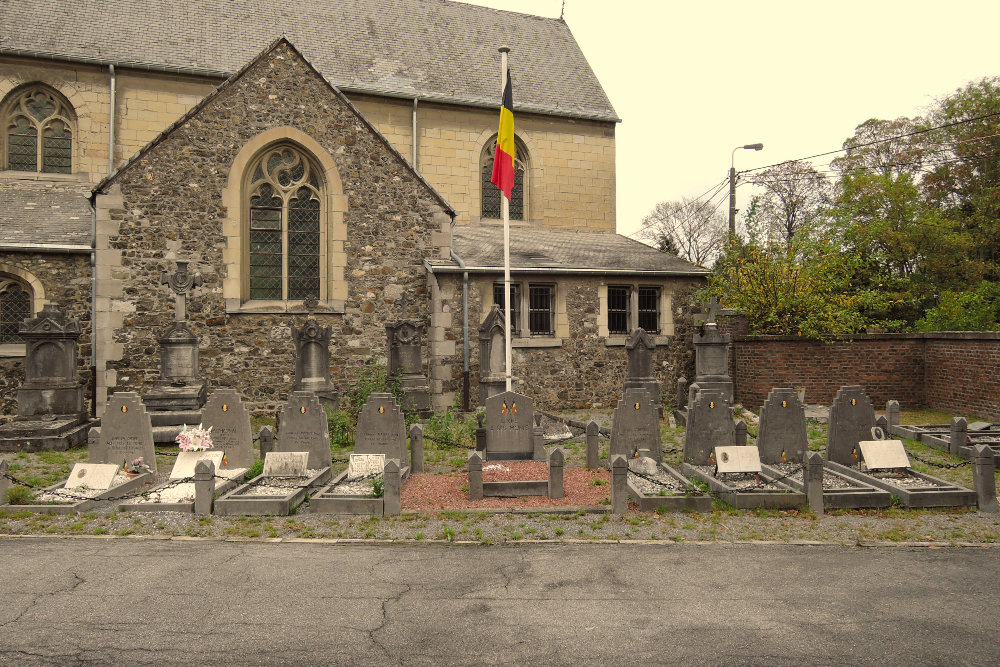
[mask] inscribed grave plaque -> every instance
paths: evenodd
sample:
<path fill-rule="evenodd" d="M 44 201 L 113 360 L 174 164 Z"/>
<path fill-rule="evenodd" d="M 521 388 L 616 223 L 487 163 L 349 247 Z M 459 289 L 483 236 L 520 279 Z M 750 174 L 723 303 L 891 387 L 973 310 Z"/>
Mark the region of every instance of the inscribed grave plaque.
<path fill-rule="evenodd" d="M 280 416 L 278 438 L 274 450 L 280 452 L 309 452 L 309 469 L 321 469 L 331 466 L 332 462 L 327 416 L 321 405 L 317 396 L 307 392 L 292 392 L 287 403 Z"/>
<path fill-rule="evenodd" d="M 829 411 L 827 460 L 849 466 L 858 463 L 860 453 L 857 449 L 859 441 L 871 439 L 871 430 L 875 424 L 875 417 L 873 404 L 860 386 L 844 386 L 838 390 Z"/>
<path fill-rule="evenodd" d="M 385 466 L 386 457 L 385 454 L 357 454 L 355 453 L 350 455 L 346 478 L 348 482 L 370 476 L 382 476 Z"/>
<path fill-rule="evenodd" d="M 114 464 L 95 464 L 75 463 L 72 468 L 68 478 L 64 485 L 66 490 L 84 487 L 97 490 L 105 490 L 109 489 L 114 478 L 121 466 Z"/>
<path fill-rule="evenodd" d="M 513 392 L 503 392 L 486 399 L 485 412 L 486 416 L 486 452 L 487 460 L 531 460 L 534 454 L 534 436 L 533 401 L 526 396 Z"/>
<path fill-rule="evenodd" d="M 124 462 L 131 463 L 139 458 L 155 473 L 156 464 L 151 421 L 137 393 L 131 392 L 117 392 L 111 398 L 102 417 L 102 426 L 96 449 L 89 452 L 89 462 L 94 463 L 108 463 L 120 465 Z"/>
<path fill-rule="evenodd" d="M 629 388 L 625 390 L 623 399 L 619 401 L 614 412 L 609 452 L 609 457 L 619 453 L 630 459 L 640 450 L 648 450 L 649 456 L 658 462 L 662 461 L 662 449 L 660 441 L 658 410 L 649 391 L 643 388 Z"/>
<path fill-rule="evenodd" d="M 862 457 L 868 469 L 872 470 L 879 469 L 909 468 L 910 464 L 907 453 L 901 440 L 874 440 L 859 442 Z"/>
<path fill-rule="evenodd" d="M 304 477 L 309 466 L 310 452 L 277 452 L 271 451 L 265 457 L 262 473 L 266 477 Z"/>
<path fill-rule="evenodd" d="M 735 427 L 730 404 L 721 390 L 699 390 L 689 406 L 688 410 L 684 449 L 684 461 L 693 465 L 708 465 L 716 446 L 735 446 Z"/>
<path fill-rule="evenodd" d="M 797 391 L 792 388 L 775 388 L 770 391 L 760 412 L 759 431 L 757 442 L 761 461 L 769 464 L 802 462 L 807 445 L 807 432 L 804 407 L 799 400 Z"/>
<path fill-rule="evenodd" d="M 761 472 L 761 462 L 758 448 L 754 446 L 721 446 L 715 448 L 715 460 L 719 473 L 740 473 Z"/>
<path fill-rule="evenodd" d="M 363 407 L 358 419 L 355 442 L 354 452 L 358 454 L 384 454 L 387 458 L 399 460 L 403 464 L 408 461 L 405 422 L 404 416 L 393 396 L 387 393 L 372 393 Z"/>
<path fill-rule="evenodd" d="M 201 460 L 210 460 L 214 465 L 216 470 L 220 469 L 224 455 L 224 451 L 212 449 L 214 450 L 184 451 L 179 453 L 169 476 L 169 480 L 176 480 L 194 476 L 196 464 Z"/>
<path fill-rule="evenodd" d="M 212 428 L 211 436 L 214 448 L 225 453 L 227 468 L 243 468 L 251 466 L 254 461 L 249 411 L 246 405 L 242 401 L 238 392 L 230 389 L 220 389 L 213 392 L 203 408 L 202 417 L 203 426 Z"/>

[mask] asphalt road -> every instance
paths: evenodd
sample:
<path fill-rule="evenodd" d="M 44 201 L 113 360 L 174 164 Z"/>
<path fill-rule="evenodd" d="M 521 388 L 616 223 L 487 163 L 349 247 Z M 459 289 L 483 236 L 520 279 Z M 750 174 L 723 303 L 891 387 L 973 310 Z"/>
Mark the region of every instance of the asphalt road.
<path fill-rule="evenodd" d="M 771 665 L 856 664 L 996 664 L 1000 659 L 997 618 L 1000 607 L 1000 549 L 861 548 L 767 545 L 565 544 L 492 547 L 432 544 L 372 545 L 114 539 L 0 538 L 0 664 L 254 665 L 401 664 L 748 664 Z"/>

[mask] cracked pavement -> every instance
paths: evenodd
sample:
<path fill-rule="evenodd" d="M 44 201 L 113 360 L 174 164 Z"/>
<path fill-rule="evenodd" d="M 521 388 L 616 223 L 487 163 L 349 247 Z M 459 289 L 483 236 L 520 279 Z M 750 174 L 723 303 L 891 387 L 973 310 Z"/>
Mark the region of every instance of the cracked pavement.
<path fill-rule="evenodd" d="M 744 544 L 529 544 L 502 546 L 230 542 L 202 540 L 1 538 L 0 665 L 305 664 L 610 664 L 663 663 L 792 665 L 811 664 L 995 664 L 1000 656 L 993 622 L 1000 596 L 996 549 L 873 548 Z"/>

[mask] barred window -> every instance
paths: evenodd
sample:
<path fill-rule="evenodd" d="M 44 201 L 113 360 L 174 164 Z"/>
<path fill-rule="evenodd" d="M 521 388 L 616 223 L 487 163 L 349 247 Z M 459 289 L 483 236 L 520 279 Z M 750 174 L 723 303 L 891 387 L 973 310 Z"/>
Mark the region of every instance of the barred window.
<path fill-rule="evenodd" d="M 661 288 L 656 286 L 618 285 L 609 285 L 607 289 L 607 326 L 609 335 L 627 335 L 636 328 L 641 328 L 651 334 L 659 334 L 661 330 Z"/>
<path fill-rule="evenodd" d="M 644 287 L 640 286 L 638 289 L 638 326 L 647 332 L 653 334 L 659 334 L 660 311 L 659 309 L 660 297 L 660 290 L 656 287 Z"/>
<path fill-rule="evenodd" d="M 481 218 L 498 219 L 502 218 L 501 204 L 502 192 L 491 182 L 496 144 L 496 136 L 484 147 L 481 159 Z M 515 181 L 512 189 L 509 207 L 509 220 L 527 220 L 525 173 L 526 175 L 527 152 L 521 142 L 515 138 L 516 151 L 515 156 Z"/>
<path fill-rule="evenodd" d="M 5 276 L 0 276 L 0 344 L 20 343 L 24 342 L 19 333 L 19 327 L 24 319 L 31 317 L 31 306 L 32 296 L 29 288 L 21 283 Z"/>
<path fill-rule="evenodd" d="M 512 337 L 519 337 L 521 334 L 519 324 L 521 320 L 520 314 L 521 306 L 521 294 L 520 285 L 516 283 L 511 283 L 510 287 L 511 291 L 511 333 Z M 493 301 L 503 312 L 505 303 L 505 287 L 503 283 L 495 283 L 493 289 Z"/>
<path fill-rule="evenodd" d="M 631 291 L 630 286 L 608 286 L 608 328 L 610 334 L 628 334 L 629 330 Z"/>
<path fill-rule="evenodd" d="M 317 169 L 303 153 L 291 146 L 281 145 L 266 150 L 251 166 L 252 176 L 247 190 L 249 202 L 248 265 L 249 269 L 248 298 L 252 300 L 302 300 L 321 297 L 320 285 L 322 189 Z"/>
<path fill-rule="evenodd" d="M 75 118 L 72 108 L 64 98 L 53 90 L 44 85 L 33 85 L 14 91 L 2 105 L 3 139 L 3 168 L 11 170 L 68 174 L 72 172 L 72 141 Z"/>
<path fill-rule="evenodd" d="M 529 329 L 530 335 L 550 336 L 554 334 L 554 285 L 537 285 L 531 284 L 529 288 Z"/>

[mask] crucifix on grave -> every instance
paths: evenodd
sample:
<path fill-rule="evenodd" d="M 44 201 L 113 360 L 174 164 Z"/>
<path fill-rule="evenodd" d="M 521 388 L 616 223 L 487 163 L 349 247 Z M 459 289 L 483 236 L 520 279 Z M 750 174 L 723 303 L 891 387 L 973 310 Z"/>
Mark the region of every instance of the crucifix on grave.
<path fill-rule="evenodd" d="M 717 323 L 717 319 L 719 312 L 723 309 L 715 296 L 711 296 L 707 305 L 706 303 L 705 309 L 708 315 L 707 323 L 712 324 Z"/>
<path fill-rule="evenodd" d="M 160 283 L 168 285 L 175 295 L 175 322 L 186 322 L 186 294 L 194 287 L 202 285 L 202 278 L 200 274 L 188 272 L 188 261 L 177 260 L 177 270 L 172 274 L 161 272 Z"/>

